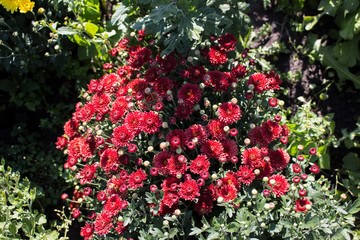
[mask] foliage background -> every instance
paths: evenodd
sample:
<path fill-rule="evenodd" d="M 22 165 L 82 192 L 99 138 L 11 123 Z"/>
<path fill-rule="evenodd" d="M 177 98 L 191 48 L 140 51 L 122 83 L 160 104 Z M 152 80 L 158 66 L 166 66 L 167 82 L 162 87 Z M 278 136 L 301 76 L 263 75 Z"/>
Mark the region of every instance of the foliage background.
<path fill-rule="evenodd" d="M 118 1 L 81 0 L 77 1 L 63 0 L 44 1 L 36 0 L 33 12 L 12 14 L 0 6 L 0 111 L 1 116 L 0 153 L 8 165 L 28 178 L 38 193 L 33 205 L 38 211 L 46 214 L 48 218 L 55 219 L 54 208 L 59 207 L 59 197 L 63 191 L 70 193 L 71 184 L 63 171 L 64 159 L 61 152 L 54 148 L 55 138 L 61 134 L 63 125 L 70 115 L 81 89 L 91 79 L 102 74 L 101 65 L 107 61 L 109 48 L 123 35 L 146 27 L 145 33 L 155 35 L 165 48 L 164 55 L 176 49 L 185 55 L 194 50 L 196 45 L 206 44 L 205 39 L 211 35 L 229 32 L 240 36 L 239 51 L 247 47 L 252 47 L 249 54 L 265 70 L 276 68 L 282 72 L 283 79 L 287 81 L 283 90 L 283 96 L 292 111 L 287 116 L 296 123 L 297 116 L 293 113 L 309 100 L 312 111 L 323 116 L 329 113 L 336 113 L 332 118 L 318 120 L 327 130 L 327 136 L 317 132 L 311 135 L 312 140 L 320 141 L 324 149 L 323 167 L 327 168 L 326 173 L 339 193 L 346 192 L 353 198 L 359 197 L 360 170 L 359 145 L 360 128 L 359 113 L 359 84 L 358 69 L 359 65 L 360 7 L 357 0 L 326 0 L 310 1 L 303 0 L 283 1 L 260 0 L 238 1 L 215 0 L 201 1 L 181 0 L 175 6 L 174 1 L 129 0 Z M 304 67 L 314 64 L 320 69 L 319 79 L 313 81 L 302 69 L 293 70 L 290 63 L 298 60 L 304 61 Z M 262 20 L 271 14 L 282 15 L 276 26 L 266 23 L 259 25 L 254 19 Z M 276 41 L 271 40 L 276 31 L 282 36 Z M 307 132 L 297 129 L 300 138 Z M 317 121 L 317 115 L 309 121 Z M 41 8 L 45 9 L 43 13 L 37 10 Z"/>

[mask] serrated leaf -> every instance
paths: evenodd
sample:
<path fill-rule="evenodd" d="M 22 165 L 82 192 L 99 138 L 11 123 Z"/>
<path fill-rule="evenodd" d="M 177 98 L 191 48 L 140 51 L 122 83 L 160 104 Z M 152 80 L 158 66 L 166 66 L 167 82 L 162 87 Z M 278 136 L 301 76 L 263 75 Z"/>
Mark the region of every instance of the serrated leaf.
<path fill-rule="evenodd" d="M 349 210 L 348 209 L 348 213 L 353 214 L 354 214 L 360 211 L 360 200 L 359 198 L 355 200 L 352 204 Z"/>
<path fill-rule="evenodd" d="M 219 239 L 220 234 L 218 233 L 220 232 L 213 232 L 207 236 L 207 240 L 218 239 Z"/>
<path fill-rule="evenodd" d="M 191 227 L 191 233 L 189 234 L 190 236 L 194 235 L 198 235 L 203 232 L 203 230 L 197 227 L 193 227 L 192 229 Z"/>
<path fill-rule="evenodd" d="M 153 22 L 157 23 L 161 21 L 163 19 L 171 16 L 175 16 L 179 10 L 174 3 L 170 3 L 172 4 L 165 5 L 161 5 L 156 7 L 149 15 L 149 16 Z"/>
<path fill-rule="evenodd" d="M 119 3 L 121 4 L 117 7 L 115 12 L 112 17 L 110 23 L 111 21 L 111 25 L 115 26 L 118 23 L 124 21 L 127 16 L 126 12 L 128 9 L 126 6 L 121 3 Z"/>

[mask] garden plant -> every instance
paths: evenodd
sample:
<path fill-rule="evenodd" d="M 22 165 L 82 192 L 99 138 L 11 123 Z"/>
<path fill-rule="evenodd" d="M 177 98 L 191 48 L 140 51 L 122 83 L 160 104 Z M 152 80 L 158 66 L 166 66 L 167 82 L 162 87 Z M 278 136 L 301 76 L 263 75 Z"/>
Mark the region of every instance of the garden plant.
<path fill-rule="evenodd" d="M 4 157 L 0 167 L 1 203 L 0 236 L 6 239 L 276 239 L 358 239 L 359 185 L 360 160 L 358 156 L 359 126 L 357 107 L 358 79 L 356 75 L 358 66 L 359 4 L 355 1 L 317 1 L 295 0 L 290 1 L 254 0 L 243 1 L 227 0 L 51 0 L 0 0 L 0 108 L 2 119 L 0 157 Z M 344 106 L 344 101 L 333 102 L 334 93 L 344 97 L 351 108 L 352 118 L 343 118 L 337 110 Z M 315 66 L 319 73 L 315 81 L 309 77 Z M 324 28 L 324 23 L 330 21 L 331 25 Z"/>

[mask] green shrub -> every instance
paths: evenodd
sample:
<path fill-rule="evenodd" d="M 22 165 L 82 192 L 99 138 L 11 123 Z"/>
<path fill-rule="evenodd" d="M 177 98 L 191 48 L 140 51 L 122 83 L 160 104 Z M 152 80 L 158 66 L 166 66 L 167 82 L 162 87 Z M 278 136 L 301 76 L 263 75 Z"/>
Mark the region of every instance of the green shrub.
<path fill-rule="evenodd" d="M 47 222 L 46 216 L 40 213 L 32 208 L 33 203 L 37 196 L 36 188 L 32 188 L 28 179 L 26 178 L 21 179 L 19 172 L 13 172 L 10 167 L 6 168 L 4 159 L 2 158 L 0 168 L 0 185 L 1 189 L 0 198 L 0 239 L 58 239 L 59 233 L 55 230 L 46 229 L 44 226 Z"/>

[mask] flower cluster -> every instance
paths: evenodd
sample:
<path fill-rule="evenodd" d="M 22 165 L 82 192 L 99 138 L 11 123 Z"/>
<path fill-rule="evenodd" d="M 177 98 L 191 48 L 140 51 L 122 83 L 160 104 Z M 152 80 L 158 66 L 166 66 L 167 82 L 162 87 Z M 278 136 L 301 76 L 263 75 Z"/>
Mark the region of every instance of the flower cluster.
<path fill-rule="evenodd" d="M 286 150 L 290 133 L 279 112 L 284 101 L 276 99 L 273 92 L 278 89 L 281 81 L 275 70 L 265 74 L 257 72 L 253 62 L 246 60 L 246 49 L 238 58 L 229 59 L 235 55 L 236 39 L 231 33 L 212 39 L 211 46 L 195 52 L 194 56 L 185 58 L 172 54 L 163 57 L 152 41 L 144 41 L 146 36 L 142 30 L 138 37 L 139 43 L 135 37 L 122 39 L 110 52 L 116 61 L 103 67 L 110 72 L 99 79 L 92 79 L 83 95 L 84 101 L 78 103 L 72 117 L 64 126 L 64 135 L 58 138 L 57 148 L 64 149 L 68 157 L 65 167 L 75 172 L 82 198 L 83 214 L 79 209 L 79 205 L 73 205 L 73 217 L 83 216 L 88 219 L 80 234 L 86 239 L 90 239 L 95 235 L 120 235 L 137 237 L 142 226 L 140 219 L 151 224 L 154 217 L 160 219 L 169 215 L 180 215 L 193 210 L 196 216 L 213 216 L 224 210 L 223 206 L 240 207 L 242 196 L 261 193 L 268 206 L 274 207 L 274 201 L 282 196 L 291 195 L 291 208 L 297 212 L 308 212 L 312 204 L 303 185 L 309 174 L 318 174 L 320 169 L 310 158 L 316 155 L 316 149 L 310 149 L 310 153 L 301 154 L 301 146 L 293 159 Z"/>
<path fill-rule="evenodd" d="M 19 10 L 21 13 L 25 13 L 32 10 L 35 4 L 36 3 L 29 0 L 0 0 L 0 5 L 2 5 L 6 10 L 11 12 L 12 13 L 16 12 L 19 8 Z"/>

